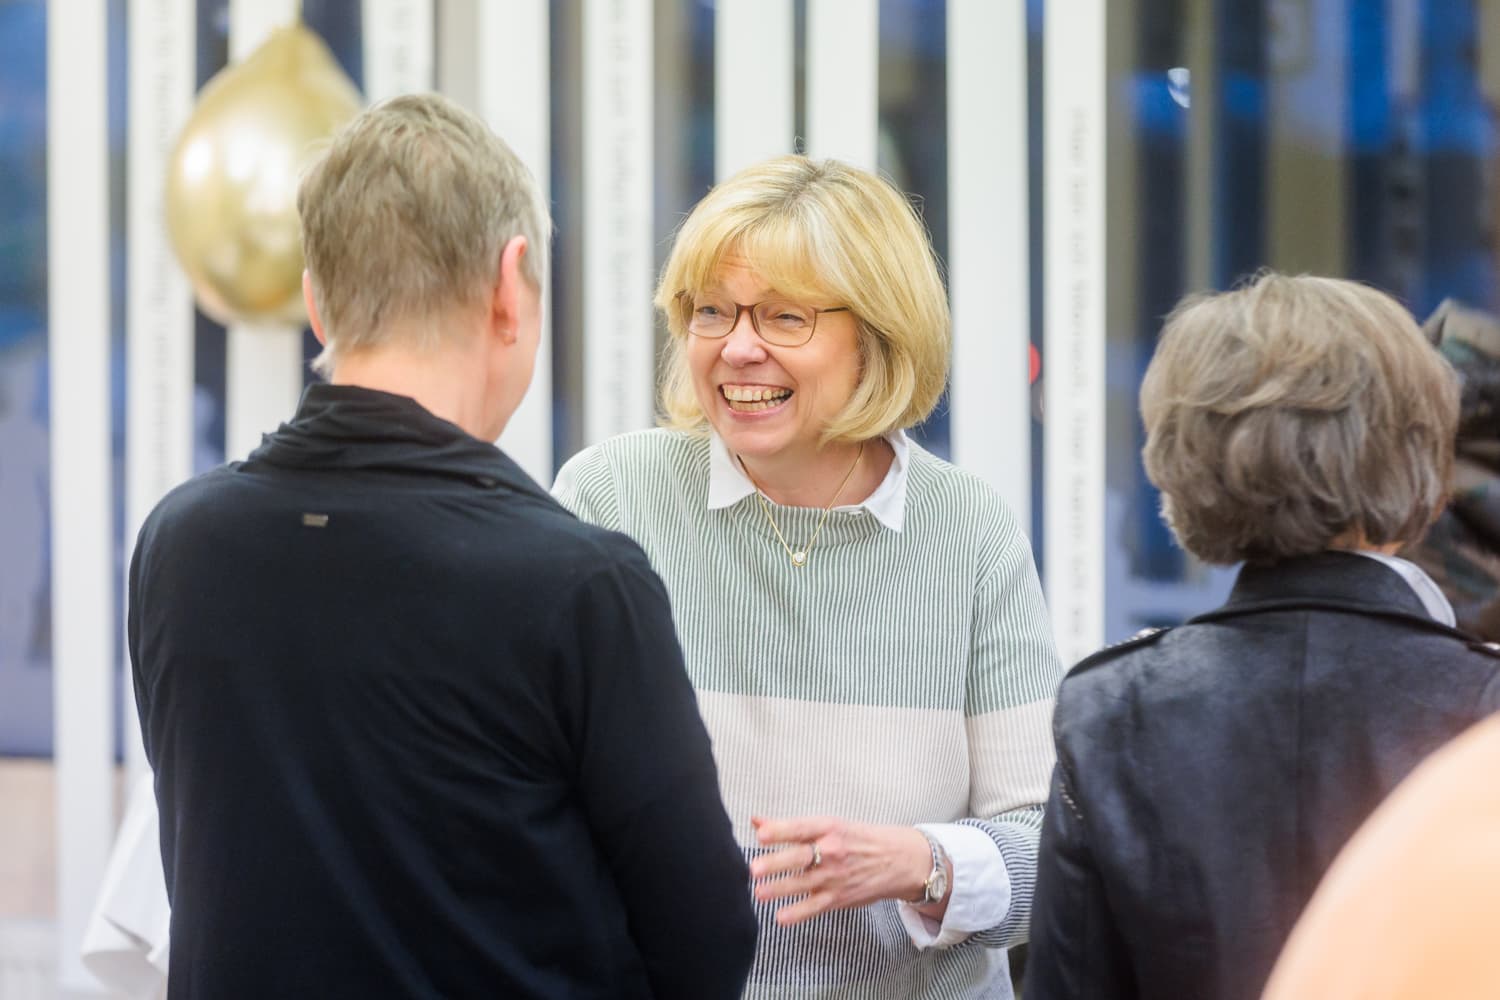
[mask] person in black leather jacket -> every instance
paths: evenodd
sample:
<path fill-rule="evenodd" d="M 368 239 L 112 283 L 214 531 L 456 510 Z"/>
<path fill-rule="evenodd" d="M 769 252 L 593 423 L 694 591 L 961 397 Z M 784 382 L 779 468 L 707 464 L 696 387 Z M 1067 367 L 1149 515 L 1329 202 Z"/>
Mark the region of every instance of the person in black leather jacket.
<path fill-rule="evenodd" d="M 1455 375 L 1396 301 L 1351 281 L 1266 274 L 1236 291 L 1187 299 L 1170 317 L 1141 390 L 1146 472 L 1163 493 L 1163 513 L 1182 546 L 1210 563 L 1246 562 L 1227 604 L 1178 628 L 1140 636 L 1083 660 L 1061 684 L 1054 723 L 1058 757 L 1042 836 L 1026 1000 L 1258 998 L 1286 936 L 1335 854 L 1386 794 L 1428 754 L 1500 705 L 1500 660 L 1494 650 L 1453 626 L 1453 611 L 1429 577 L 1392 553 L 1421 535 L 1445 501 L 1458 403 Z"/>

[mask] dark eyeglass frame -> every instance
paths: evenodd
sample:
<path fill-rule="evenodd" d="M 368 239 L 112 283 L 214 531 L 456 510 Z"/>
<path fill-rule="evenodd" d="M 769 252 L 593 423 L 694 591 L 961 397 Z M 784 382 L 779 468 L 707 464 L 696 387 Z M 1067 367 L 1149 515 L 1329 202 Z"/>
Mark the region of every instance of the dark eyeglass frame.
<path fill-rule="evenodd" d="M 785 299 L 764 300 L 749 304 L 734 302 L 724 302 L 735 306 L 735 315 L 722 334 L 712 335 L 697 332 L 691 329 L 694 309 L 693 296 L 685 290 L 678 292 L 675 296 L 681 316 L 684 330 L 691 335 L 706 340 L 724 339 L 737 328 L 742 313 L 749 312 L 752 329 L 760 339 L 773 346 L 788 347 L 800 347 L 809 342 L 816 333 L 818 316 L 824 313 L 850 311 L 849 307 L 844 306 L 821 309 L 812 308 L 813 319 L 807 337 L 796 343 L 785 343 L 769 339 L 761 331 L 756 311 L 759 307 L 768 303 L 786 303 Z"/>

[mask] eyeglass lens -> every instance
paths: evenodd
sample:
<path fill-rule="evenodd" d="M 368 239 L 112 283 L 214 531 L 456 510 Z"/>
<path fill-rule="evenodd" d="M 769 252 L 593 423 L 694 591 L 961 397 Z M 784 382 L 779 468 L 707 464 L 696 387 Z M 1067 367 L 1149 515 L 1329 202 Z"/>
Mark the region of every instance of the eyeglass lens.
<path fill-rule="evenodd" d="M 818 313 L 811 307 L 782 300 L 768 300 L 744 307 L 731 301 L 710 296 L 700 296 L 683 300 L 687 310 L 686 325 L 689 333 L 706 338 L 719 338 L 728 335 L 737 322 L 742 309 L 750 310 L 753 327 L 762 338 L 773 344 L 796 346 L 806 342 L 811 337 Z"/>

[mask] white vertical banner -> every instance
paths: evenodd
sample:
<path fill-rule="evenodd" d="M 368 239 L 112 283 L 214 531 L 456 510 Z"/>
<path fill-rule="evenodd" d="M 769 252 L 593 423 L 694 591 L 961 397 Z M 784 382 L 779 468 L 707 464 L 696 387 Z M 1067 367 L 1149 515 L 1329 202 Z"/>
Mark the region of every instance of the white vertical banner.
<path fill-rule="evenodd" d="M 54 706 L 54 755 L 57 795 L 57 970 L 63 990 L 81 992 L 99 988 L 81 963 L 80 948 L 94 898 L 103 877 L 114 828 L 113 785 L 114 683 L 117 608 L 114 595 L 115 563 L 112 531 L 109 242 L 106 9 L 104 1 L 50 0 L 47 13 L 48 355 L 50 441 L 51 621 Z"/>
<path fill-rule="evenodd" d="M 1046 594 L 1062 659 L 1067 666 L 1098 649 L 1104 640 L 1105 396 L 1105 212 L 1106 0 L 1055 0 L 1046 6 L 1044 38 L 1044 149 L 1046 178 L 1044 201 L 1044 432 L 1046 518 L 1044 529 Z"/>
<path fill-rule="evenodd" d="M 654 340 L 651 294 L 654 284 L 652 120 L 653 24 L 652 0 L 584 0 L 584 328 L 585 446 L 616 434 L 650 426 L 653 418 Z"/>
<path fill-rule="evenodd" d="M 167 491 L 191 475 L 194 425 L 194 312 L 188 282 L 172 253 L 164 221 L 164 181 L 175 138 L 190 114 L 195 95 L 195 0 L 137 0 L 128 8 L 129 58 L 128 144 L 126 337 L 127 341 L 125 508 L 124 548 L 127 561 L 143 519 Z M 131 686 L 124 688 L 123 738 L 130 788 L 146 767 Z"/>
<path fill-rule="evenodd" d="M 234 324 L 227 329 L 226 370 L 226 458 L 231 461 L 241 459 L 258 446 L 262 434 L 273 430 L 284 420 L 292 417 L 301 393 L 303 378 L 302 329 L 280 324 Z M 256 49 L 277 28 L 294 23 L 299 18 L 300 0 L 230 0 L 229 54 L 231 63 L 240 62 Z"/>
<path fill-rule="evenodd" d="M 489 0 L 478 7 L 477 103 L 479 113 L 528 166 L 545 196 L 550 186 L 550 61 L 549 6 L 547 0 Z M 552 482 L 552 372 L 550 292 L 544 288 L 542 299 L 544 305 L 543 326 L 530 388 L 504 430 L 499 444 L 527 473 L 546 487 Z M 550 262 L 544 259 L 545 270 L 550 276 Z M 503 59 L 492 55 L 503 51 Z M 541 247 L 528 252 L 542 253 Z"/>
<path fill-rule="evenodd" d="M 718 0 L 715 12 L 715 159 L 715 178 L 721 180 L 754 163 L 794 151 L 795 98 L 794 93 L 794 16 L 792 0 Z"/>
<path fill-rule="evenodd" d="M 435 29 L 434 0 L 362 0 L 361 17 L 363 52 L 363 90 L 368 102 L 374 103 L 399 94 L 431 91 L 434 87 Z"/>
<path fill-rule="evenodd" d="M 949 0 L 947 30 L 948 179 L 949 185 L 949 279 L 954 331 L 950 424 L 953 458 L 999 491 L 1025 531 L 1030 532 L 1031 432 L 1029 373 L 1030 298 L 1026 10 L 1024 0 Z"/>
<path fill-rule="evenodd" d="M 878 0 L 807 0 L 806 118 L 808 154 L 818 158 L 835 158 L 872 171 L 877 167 L 878 129 Z"/>

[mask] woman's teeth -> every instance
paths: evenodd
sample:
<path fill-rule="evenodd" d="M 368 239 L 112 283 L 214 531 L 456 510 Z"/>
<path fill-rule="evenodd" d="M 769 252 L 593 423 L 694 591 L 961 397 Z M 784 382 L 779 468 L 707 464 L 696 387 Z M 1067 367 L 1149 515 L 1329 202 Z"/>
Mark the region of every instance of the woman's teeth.
<path fill-rule="evenodd" d="M 731 409 L 737 412 L 758 412 L 773 408 L 778 405 L 791 395 L 791 390 L 784 388 L 750 387 L 737 387 L 723 386 L 721 391 Z"/>

